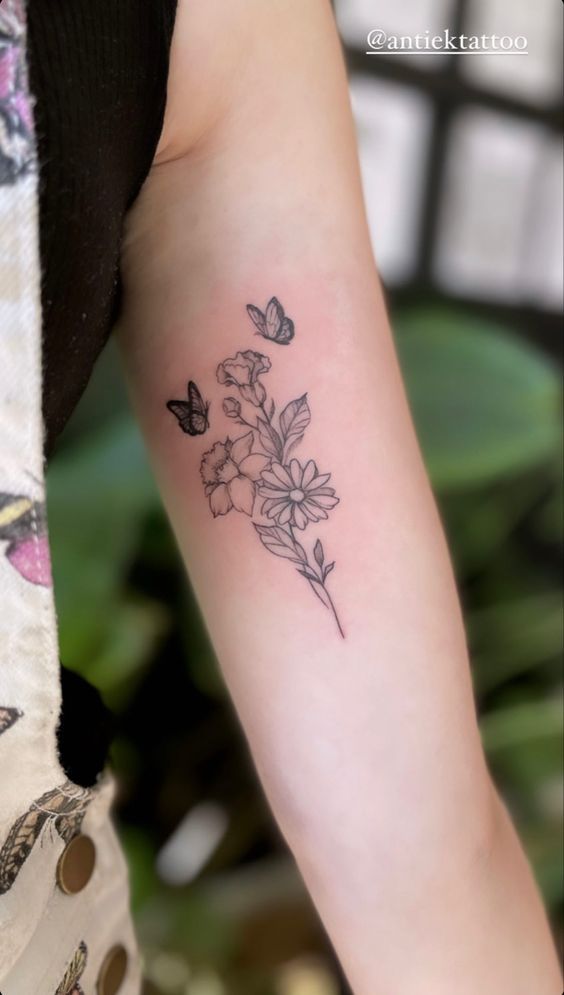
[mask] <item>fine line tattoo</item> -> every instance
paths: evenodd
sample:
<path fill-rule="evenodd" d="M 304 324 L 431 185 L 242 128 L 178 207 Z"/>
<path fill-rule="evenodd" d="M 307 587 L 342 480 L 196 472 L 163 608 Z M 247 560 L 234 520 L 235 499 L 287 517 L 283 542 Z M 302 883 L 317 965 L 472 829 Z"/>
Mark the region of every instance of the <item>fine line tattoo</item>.
<path fill-rule="evenodd" d="M 247 304 L 247 311 L 261 336 L 266 339 L 282 345 L 287 345 L 292 341 L 295 331 L 293 321 L 285 315 L 284 308 L 274 296 L 269 302 L 264 313 L 257 307 L 251 304 Z"/>
<path fill-rule="evenodd" d="M 277 414 L 275 402 L 268 395 L 261 378 L 271 370 L 271 360 L 255 350 L 243 350 L 221 362 L 216 369 L 217 382 L 233 390 L 223 401 L 223 413 L 236 424 L 248 430 L 232 440 L 229 436 L 217 442 L 203 454 L 199 470 L 213 517 L 224 516 L 233 509 L 249 516 L 260 541 L 269 552 L 292 563 L 300 575 L 305 578 L 318 599 L 332 613 L 341 637 L 345 635 L 327 585 L 327 579 L 335 566 L 335 561 L 327 562 L 321 539 L 316 539 L 310 553 L 298 539 L 295 531 L 302 533 L 310 525 L 326 519 L 340 501 L 330 484 L 331 473 L 320 473 L 314 459 L 300 460 L 291 455 L 302 441 L 312 417 L 306 393 L 291 401 Z M 281 327 L 286 320 L 281 305 L 273 297 L 266 312 L 274 302 Z M 257 318 L 250 313 L 256 326 Z"/>
<path fill-rule="evenodd" d="M 203 434 L 209 426 L 209 419 L 208 415 L 210 404 L 204 401 L 200 392 L 194 381 L 190 380 L 187 386 L 187 400 L 169 400 L 166 406 L 176 417 L 182 431 L 192 436 Z"/>

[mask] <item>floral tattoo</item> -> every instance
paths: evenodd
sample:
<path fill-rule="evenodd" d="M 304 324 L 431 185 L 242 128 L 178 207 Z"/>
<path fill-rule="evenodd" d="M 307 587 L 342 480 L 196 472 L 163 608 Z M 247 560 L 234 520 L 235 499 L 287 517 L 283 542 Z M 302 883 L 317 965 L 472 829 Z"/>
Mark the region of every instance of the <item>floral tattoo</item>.
<path fill-rule="evenodd" d="M 329 486 L 331 473 L 320 473 L 314 459 L 300 460 L 290 455 L 300 443 L 311 420 L 311 413 L 306 394 L 288 403 L 279 413 L 260 378 L 271 370 L 271 360 L 255 350 L 244 350 L 220 363 L 215 374 L 220 385 L 234 389 L 223 401 L 223 413 L 236 424 L 248 430 L 232 440 L 228 437 L 216 443 L 203 454 L 199 470 L 213 517 L 225 515 L 234 510 L 248 515 L 264 547 L 274 555 L 289 560 L 307 581 L 318 599 L 332 613 L 342 638 L 344 633 L 326 582 L 336 562 L 326 562 L 324 549 L 319 538 L 314 542 L 311 556 L 296 536 L 296 529 L 301 533 L 310 525 L 326 519 L 339 500 L 333 487 Z"/>

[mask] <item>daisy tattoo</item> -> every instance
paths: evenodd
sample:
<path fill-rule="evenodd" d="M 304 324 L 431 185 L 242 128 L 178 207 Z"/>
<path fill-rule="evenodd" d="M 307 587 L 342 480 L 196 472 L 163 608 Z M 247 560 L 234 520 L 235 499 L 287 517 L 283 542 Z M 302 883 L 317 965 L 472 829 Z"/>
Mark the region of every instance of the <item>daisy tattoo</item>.
<path fill-rule="evenodd" d="M 272 369 L 269 357 L 253 350 L 242 350 L 219 364 L 215 373 L 218 383 L 231 391 L 223 400 L 223 413 L 242 429 L 236 438 L 218 441 L 202 455 L 200 474 L 213 517 L 224 516 L 233 510 L 249 516 L 262 544 L 269 552 L 292 563 L 322 604 L 330 611 L 343 638 L 344 632 L 327 585 L 327 579 L 336 562 L 327 562 L 320 538 L 313 541 L 308 552 L 302 538 L 306 529 L 327 518 L 340 500 L 330 484 L 331 473 L 320 472 L 314 459 L 299 459 L 291 455 L 302 442 L 312 417 L 306 393 L 290 402 L 279 412 L 261 379 Z M 281 305 L 273 298 L 282 315 Z"/>

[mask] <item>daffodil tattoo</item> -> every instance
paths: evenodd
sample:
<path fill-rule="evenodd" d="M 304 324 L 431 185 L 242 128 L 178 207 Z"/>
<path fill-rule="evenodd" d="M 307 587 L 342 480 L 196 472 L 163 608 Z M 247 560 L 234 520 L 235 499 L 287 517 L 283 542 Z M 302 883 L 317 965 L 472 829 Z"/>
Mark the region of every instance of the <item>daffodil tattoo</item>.
<path fill-rule="evenodd" d="M 327 562 L 320 538 L 313 542 L 311 555 L 295 535 L 326 518 L 340 501 L 329 482 L 332 474 L 319 471 L 314 459 L 302 460 L 290 456 L 302 442 L 312 416 L 306 394 L 288 403 L 278 414 L 275 403 L 268 395 L 261 378 L 271 370 L 271 360 L 255 350 L 244 350 L 220 363 L 215 373 L 219 384 L 232 390 L 223 401 L 223 414 L 243 429 L 237 438 L 218 441 L 203 454 L 199 470 L 213 517 L 224 516 L 233 510 L 248 515 L 263 545 L 269 552 L 292 563 L 300 575 L 306 579 L 317 598 L 332 614 L 343 639 L 344 632 L 327 586 L 327 579 L 336 562 Z"/>

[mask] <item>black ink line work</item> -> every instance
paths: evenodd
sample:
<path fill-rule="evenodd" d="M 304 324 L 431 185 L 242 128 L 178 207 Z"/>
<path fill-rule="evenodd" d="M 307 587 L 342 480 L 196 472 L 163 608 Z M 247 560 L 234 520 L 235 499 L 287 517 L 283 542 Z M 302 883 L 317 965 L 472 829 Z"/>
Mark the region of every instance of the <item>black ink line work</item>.
<path fill-rule="evenodd" d="M 269 302 L 264 313 L 254 305 L 248 304 L 246 308 L 249 315 L 262 337 L 281 345 L 288 345 L 294 337 L 295 331 L 294 322 L 285 315 L 284 308 L 274 296 Z"/>
<path fill-rule="evenodd" d="M 209 426 L 209 419 L 208 415 L 210 404 L 204 401 L 195 381 L 190 380 L 187 386 L 187 400 L 169 400 L 165 406 L 176 416 L 181 430 L 191 436 L 203 435 Z"/>
<path fill-rule="evenodd" d="M 264 547 L 274 555 L 289 560 L 306 580 L 323 605 L 332 612 L 340 633 L 345 636 L 326 584 L 327 578 L 335 566 L 334 562 L 327 563 L 321 541 L 316 539 L 311 557 L 296 537 L 295 531 L 302 532 L 310 525 L 328 518 L 328 514 L 340 501 L 330 484 L 330 473 L 320 473 L 314 460 L 301 461 L 290 456 L 302 440 L 312 418 L 306 394 L 289 402 L 276 417 L 276 407 L 259 378 L 272 368 L 268 357 L 247 349 L 222 362 L 216 370 L 219 383 L 235 388 L 240 397 L 229 396 L 223 400 L 223 410 L 227 418 L 248 430 L 236 438 L 216 442 L 203 456 L 199 470 L 214 518 L 234 509 L 249 516 Z"/>
<path fill-rule="evenodd" d="M 272 369 L 270 358 L 249 348 L 221 362 L 216 369 L 217 382 L 232 391 L 223 401 L 223 413 L 243 430 L 233 440 L 229 437 L 216 441 L 202 456 L 199 471 L 214 519 L 233 510 L 248 515 L 264 548 L 274 555 L 289 561 L 306 581 L 318 599 L 333 616 L 341 636 L 345 635 L 326 582 L 335 566 L 335 561 L 327 562 L 321 539 L 316 538 L 308 551 L 303 543 L 302 535 L 308 527 L 328 518 L 330 512 L 340 502 L 333 487 L 329 486 L 331 473 L 320 473 L 314 459 L 300 460 L 291 455 L 302 442 L 312 417 L 306 393 L 291 401 L 278 413 L 273 399 L 269 398 L 261 378 Z M 246 307 L 262 336 L 288 345 L 294 335 L 294 326 L 275 297 L 271 299 L 265 315 L 252 305 Z M 207 428 L 207 409 L 198 390 L 200 432 Z M 184 431 L 196 434 L 183 426 L 178 406 L 187 407 L 186 402 L 169 401 L 167 406 L 177 417 Z"/>

